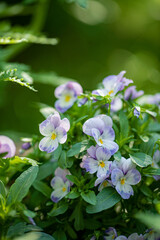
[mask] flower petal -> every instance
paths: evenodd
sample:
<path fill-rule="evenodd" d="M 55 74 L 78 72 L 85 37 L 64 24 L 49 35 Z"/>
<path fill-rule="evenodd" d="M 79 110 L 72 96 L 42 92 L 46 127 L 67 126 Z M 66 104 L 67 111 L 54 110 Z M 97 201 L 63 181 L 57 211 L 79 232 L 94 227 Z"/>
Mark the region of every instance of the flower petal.
<path fill-rule="evenodd" d="M 124 175 L 122 171 L 120 169 L 116 168 L 112 170 L 111 176 L 111 180 L 113 184 L 113 185 L 117 185 L 117 184 L 120 180 L 123 176 L 124 178 Z"/>
<path fill-rule="evenodd" d="M 102 146 L 110 150 L 111 155 L 112 155 L 117 152 L 119 148 L 118 144 L 112 141 L 103 139 L 103 145 Z"/>
<path fill-rule="evenodd" d="M 58 142 L 62 144 L 66 142 L 67 138 L 67 133 L 65 129 L 61 127 L 57 127 L 55 131 L 57 136 Z"/>
<path fill-rule="evenodd" d="M 60 127 L 64 128 L 66 131 L 67 133 L 69 131 L 70 127 L 70 123 L 68 119 L 67 118 L 63 118 L 65 119 L 62 119 L 60 123 Z"/>
<path fill-rule="evenodd" d="M 70 185 L 69 182 L 67 182 L 60 188 L 58 188 L 53 191 L 51 195 L 51 199 L 52 201 L 57 203 L 59 201 L 65 196 L 69 193 L 70 189 Z"/>
<path fill-rule="evenodd" d="M 40 133 L 44 136 L 50 136 L 55 129 L 55 127 L 53 123 L 53 122 L 50 121 L 51 117 L 50 115 L 47 119 L 42 122 L 39 126 Z"/>
<path fill-rule="evenodd" d="M 97 116 L 94 118 L 98 118 L 101 119 L 104 123 L 106 128 L 107 127 L 112 127 L 113 123 L 112 119 L 110 119 L 112 118 L 104 114 L 101 114 Z"/>
<path fill-rule="evenodd" d="M 102 139 L 113 141 L 114 141 L 115 137 L 115 133 L 113 129 L 114 128 L 108 127 L 107 126 L 104 130 L 102 136 L 101 134 Z"/>
<path fill-rule="evenodd" d="M 6 136 L 0 135 L 0 153 L 4 153 L 7 152 L 8 154 L 4 157 L 2 158 L 7 158 L 15 156 L 16 151 L 16 147 L 14 143 L 10 138 Z"/>
<path fill-rule="evenodd" d="M 62 188 L 64 184 L 64 182 L 62 178 L 58 176 L 56 176 L 51 180 L 51 184 L 52 188 L 57 189 Z"/>
<path fill-rule="evenodd" d="M 97 177 L 99 178 L 105 175 L 107 176 L 105 177 L 109 177 L 110 173 L 109 168 L 109 163 L 106 161 L 104 161 L 105 166 L 103 167 L 99 166 L 101 165 L 98 166 Z"/>
<path fill-rule="evenodd" d="M 130 185 L 134 185 L 138 184 L 141 180 L 141 175 L 138 170 L 134 169 L 132 169 L 128 171 L 126 175 L 126 183 Z"/>
<path fill-rule="evenodd" d="M 88 149 L 87 150 L 88 155 L 89 153 L 89 156 L 95 159 L 96 159 L 96 151 L 99 146 L 97 144 L 96 146 L 92 146 Z"/>
<path fill-rule="evenodd" d="M 121 184 L 119 181 L 116 185 L 116 189 L 119 194 L 120 194 L 123 199 L 129 199 L 131 195 L 134 195 L 133 189 L 129 184 L 125 183 L 126 184 Z"/>
<path fill-rule="evenodd" d="M 45 137 L 40 141 L 39 145 L 39 149 L 42 151 L 46 151 L 44 152 L 50 153 L 56 150 L 58 146 L 58 141 L 57 139 L 53 140 L 52 141 L 51 137 Z"/>
<path fill-rule="evenodd" d="M 98 147 L 96 151 L 96 156 L 97 160 L 104 160 L 102 161 L 106 160 L 109 160 L 111 156 L 111 154 L 109 150 L 105 148 L 101 147 Z"/>
<path fill-rule="evenodd" d="M 85 168 L 87 172 L 90 172 L 91 174 L 95 173 L 98 169 L 98 161 L 92 158 L 88 157 L 89 158 L 84 158 L 83 161 L 83 168 Z"/>
<path fill-rule="evenodd" d="M 91 118 L 86 121 L 83 125 L 83 132 L 88 135 L 91 136 L 92 136 L 92 129 L 96 129 L 100 131 L 102 133 L 105 126 L 103 120 L 97 117 L 95 118 L 96 117 L 92 118 Z"/>

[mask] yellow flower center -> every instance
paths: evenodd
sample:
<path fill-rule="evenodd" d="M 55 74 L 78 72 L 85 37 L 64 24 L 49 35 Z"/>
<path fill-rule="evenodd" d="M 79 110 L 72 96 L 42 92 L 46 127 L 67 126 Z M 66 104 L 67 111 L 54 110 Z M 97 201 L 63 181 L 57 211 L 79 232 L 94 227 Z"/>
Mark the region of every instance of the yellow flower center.
<path fill-rule="evenodd" d="M 125 179 L 123 177 L 121 180 L 121 184 L 124 185 L 125 183 Z"/>
<path fill-rule="evenodd" d="M 52 140 L 55 140 L 57 135 L 54 133 L 53 133 L 51 137 Z"/>
<path fill-rule="evenodd" d="M 112 90 L 110 90 L 108 94 L 110 95 L 115 92 Z"/>
<path fill-rule="evenodd" d="M 67 190 L 66 187 L 63 187 L 62 190 L 64 192 Z"/>
<path fill-rule="evenodd" d="M 106 181 L 105 182 L 104 180 L 103 185 L 105 188 L 108 184 L 108 182 Z"/>
<path fill-rule="evenodd" d="M 65 101 L 68 102 L 70 101 L 71 97 L 70 95 L 66 95 L 65 97 Z"/>
<path fill-rule="evenodd" d="M 102 145 L 103 144 L 103 140 L 101 139 L 99 139 L 99 141 Z"/>
<path fill-rule="evenodd" d="M 105 163 L 102 161 L 100 161 L 99 164 L 100 167 L 104 168 L 105 167 Z"/>

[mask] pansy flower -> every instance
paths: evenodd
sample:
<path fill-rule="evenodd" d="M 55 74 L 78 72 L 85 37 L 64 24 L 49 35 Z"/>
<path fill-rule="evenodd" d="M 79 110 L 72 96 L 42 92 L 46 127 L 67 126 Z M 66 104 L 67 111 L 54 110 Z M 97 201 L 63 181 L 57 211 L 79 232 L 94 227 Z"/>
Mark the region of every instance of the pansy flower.
<path fill-rule="evenodd" d="M 144 239 L 147 240 L 160 240 L 160 233 L 155 232 L 153 229 L 148 229 L 146 232 L 145 236 L 144 234 Z"/>
<path fill-rule="evenodd" d="M 59 86 L 55 89 L 55 97 L 59 99 L 55 102 L 55 107 L 59 112 L 63 113 L 69 109 L 70 108 L 71 108 L 74 103 L 77 99 L 77 95 L 78 97 L 83 91 L 81 85 L 75 82 L 70 81 L 69 83 L 63 84 Z"/>
<path fill-rule="evenodd" d="M 118 147 L 117 143 L 114 142 L 115 138 L 115 133 L 112 127 L 113 123 L 111 118 L 109 116 L 102 114 L 95 117 L 88 119 L 83 125 L 83 132 L 88 135 L 93 137 L 98 145 L 108 149 L 109 150 L 110 150 L 112 156 L 115 152 L 117 152 L 119 147 Z"/>
<path fill-rule="evenodd" d="M 10 158 L 14 156 L 16 152 L 16 148 L 14 143 L 10 138 L 6 136 L 0 135 L 0 154 L 6 153 L 6 155 L 2 157 L 5 158 Z"/>
<path fill-rule="evenodd" d="M 40 141 L 39 146 L 39 147 L 41 151 L 45 151 L 48 153 L 50 153 L 56 150 L 60 142 L 60 144 L 62 144 L 66 142 L 67 138 L 67 133 L 70 127 L 70 123 L 68 119 L 66 118 L 65 118 L 61 120 L 60 116 L 57 111 L 55 114 L 51 115 L 39 125 L 39 127 L 40 133 L 45 137 Z"/>
<path fill-rule="evenodd" d="M 102 175 L 109 176 L 110 174 L 110 170 L 111 162 L 107 160 L 109 160 L 111 156 L 111 155 L 110 151 L 105 148 L 101 147 L 100 147 L 97 145 L 96 147 L 92 146 L 87 150 L 88 155 L 83 157 L 82 162 L 80 165 L 81 167 L 86 169 L 86 171 L 92 174 L 95 173 L 97 173 L 97 177 L 99 177 L 104 176 Z"/>
<path fill-rule="evenodd" d="M 102 191 L 102 189 L 108 187 L 113 186 L 111 180 L 107 179 L 109 177 L 106 175 L 102 175 L 101 177 L 97 178 L 95 182 L 95 186 L 99 185 L 98 190 L 98 191 Z"/>
<path fill-rule="evenodd" d="M 137 98 L 143 95 L 144 93 L 145 92 L 141 90 L 139 91 L 136 90 L 136 86 L 130 86 L 132 87 L 128 87 L 125 92 L 124 95 L 124 99 L 126 100 L 130 100 L 128 99 L 132 100 Z"/>
<path fill-rule="evenodd" d="M 116 239 L 117 235 L 118 237 L 116 229 L 112 227 L 109 227 L 106 231 L 105 229 L 105 233 L 104 240 L 112 240 Z"/>
<path fill-rule="evenodd" d="M 153 160 L 151 166 L 154 168 L 160 168 L 159 163 L 160 165 L 160 151 L 158 150 L 154 153 Z M 160 176 L 158 175 L 154 175 L 155 180 L 160 180 Z"/>
<path fill-rule="evenodd" d="M 138 118 L 139 118 L 140 114 L 141 114 L 140 107 L 136 106 L 133 111 L 133 115 Z"/>
<path fill-rule="evenodd" d="M 103 84 L 104 88 L 95 90 L 91 93 L 93 94 L 101 96 L 105 96 L 108 95 L 112 97 L 115 96 L 118 92 L 123 90 L 125 86 L 127 86 L 131 83 L 133 83 L 133 81 L 124 77 L 124 75 L 126 72 L 127 71 L 122 71 L 117 75 L 111 75 L 105 78 L 104 77 Z"/>
<path fill-rule="evenodd" d="M 115 187 L 117 191 L 121 196 L 124 199 L 129 199 L 131 195 L 133 195 L 134 194 L 133 189 L 131 186 L 131 185 L 135 185 L 139 183 L 141 179 L 141 176 L 138 170 L 135 169 L 135 164 L 133 164 L 130 158 L 128 159 L 126 159 L 122 157 L 120 161 L 119 162 L 115 161 L 114 162 L 112 166 L 113 171 L 112 169 L 111 177 L 112 183 Z"/>
<path fill-rule="evenodd" d="M 57 168 L 55 172 L 55 176 L 51 181 L 51 185 L 54 190 L 51 195 L 51 199 L 53 202 L 57 202 L 59 201 L 70 192 L 70 187 L 74 184 L 66 178 L 66 175 L 70 175 L 70 172 L 67 170 L 66 169 L 64 170 L 60 168 Z"/>

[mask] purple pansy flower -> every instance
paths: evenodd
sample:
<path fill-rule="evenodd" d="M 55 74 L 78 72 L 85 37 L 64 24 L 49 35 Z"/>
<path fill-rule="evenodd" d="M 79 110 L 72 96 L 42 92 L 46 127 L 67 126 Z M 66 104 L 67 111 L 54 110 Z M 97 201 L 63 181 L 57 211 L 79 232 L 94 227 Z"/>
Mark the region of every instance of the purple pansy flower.
<path fill-rule="evenodd" d="M 138 235 L 137 233 L 135 233 L 131 234 L 128 238 L 128 240 L 144 240 L 144 236 L 142 234 Z"/>
<path fill-rule="evenodd" d="M 39 125 L 40 133 L 45 137 L 40 141 L 39 146 L 39 147 L 41 151 L 45 151 L 48 153 L 50 153 L 56 150 L 58 146 L 59 143 L 62 144 L 66 142 L 67 138 L 67 133 L 70 127 L 69 119 L 65 118 L 61 120 L 60 116 L 57 111 L 55 114 L 51 115 L 44 121 Z"/>
<path fill-rule="evenodd" d="M 137 98 L 143 95 L 144 93 L 145 92 L 141 90 L 139 91 L 136 90 L 136 86 L 132 86 L 128 88 L 127 88 L 124 94 L 124 99 L 126 100 L 130 100 L 128 99 L 132 100 Z"/>
<path fill-rule="evenodd" d="M 92 146 L 87 150 L 88 154 L 88 155 L 83 157 L 82 162 L 80 165 L 81 167 L 86 169 L 86 171 L 92 174 L 97 172 L 97 176 L 98 178 L 103 176 L 104 174 L 107 178 L 110 174 L 110 170 L 111 162 L 107 160 L 109 160 L 111 156 L 111 155 L 110 151 L 105 148 L 101 147 L 100 147 L 97 145 L 96 147 Z"/>
<path fill-rule="evenodd" d="M 133 111 L 134 117 L 135 115 L 138 119 L 140 115 L 140 107 L 135 107 Z"/>
<path fill-rule="evenodd" d="M 105 229 L 105 234 L 108 236 L 104 236 L 104 240 L 112 240 L 116 239 L 117 235 L 116 229 L 112 227 L 109 227 L 106 231 Z"/>
<path fill-rule="evenodd" d="M 152 165 L 150 165 L 154 168 L 160 168 L 159 164 L 160 162 L 160 151 L 158 150 L 154 153 Z M 158 175 L 154 175 L 155 180 L 160 180 L 160 176 Z"/>
<path fill-rule="evenodd" d="M 70 172 L 66 169 L 64 170 L 60 168 L 57 168 L 55 172 L 55 176 L 51 181 L 51 185 L 54 190 L 51 195 L 51 199 L 53 202 L 57 202 L 59 201 L 70 192 L 70 186 L 71 186 L 74 184 L 66 178 L 66 175 L 70 175 Z"/>
<path fill-rule="evenodd" d="M 116 239 L 115 237 L 115 240 L 127 240 L 127 237 L 122 235 L 120 237 L 119 235 Z"/>
<path fill-rule="evenodd" d="M 78 103 L 78 107 L 80 107 L 84 105 L 88 100 L 89 99 L 85 97 L 80 99 L 79 99 Z"/>
<path fill-rule="evenodd" d="M 83 132 L 88 135 L 93 137 L 98 145 L 108 149 L 109 150 L 110 150 L 112 156 L 115 152 L 117 152 L 119 148 L 117 144 L 117 143 L 114 142 L 115 138 L 115 133 L 112 127 L 112 125 L 113 123 L 111 118 L 110 117 L 103 114 L 102 114 L 95 117 L 88 119 L 83 125 Z"/>
<path fill-rule="evenodd" d="M 0 154 L 6 153 L 6 155 L 2 158 L 10 158 L 14 156 L 16 152 L 16 148 L 14 143 L 10 138 L 6 136 L 0 135 Z"/>
<path fill-rule="evenodd" d="M 128 159 L 126 159 L 122 157 L 120 161 L 119 162 L 115 161 L 113 162 L 112 167 L 113 171 L 112 169 L 111 177 L 112 183 L 115 187 L 117 191 L 121 196 L 124 199 L 129 199 L 131 195 L 133 195 L 134 194 L 133 189 L 131 186 L 131 185 L 135 185 L 139 183 L 141 179 L 141 176 L 138 170 L 135 169 L 135 164 L 133 163 L 132 162 L 130 158 Z"/>
<path fill-rule="evenodd" d="M 108 180 L 107 177 L 109 176 L 105 175 L 100 176 L 102 177 L 96 179 L 95 184 L 95 186 L 99 185 L 98 190 L 98 191 L 102 191 L 103 188 L 113 186 L 111 180 Z"/>
<path fill-rule="evenodd" d="M 74 103 L 77 99 L 77 95 L 78 97 L 83 91 L 81 85 L 75 82 L 70 81 L 69 83 L 63 84 L 59 86 L 55 89 L 55 97 L 59 99 L 55 102 L 55 106 L 58 111 L 62 113 L 63 113 L 69 109 Z"/>
<path fill-rule="evenodd" d="M 116 112 L 122 109 L 123 103 L 121 99 L 117 96 L 118 97 L 113 98 L 113 99 L 111 103 L 111 110 L 112 112 Z"/>
<path fill-rule="evenodd" d="M 104 77 L 103 84 L 104 88 L 102 89 L 98 89 L 93 91 L 92 94 L 99 95 L 99 96 L 103 96 L 110 95 L 112 97 L 116 95 L 117 93 L 118 92 L 123 90 L 125 86 L 127 86 L 131 83 L 133 83 L 133 81 L 129 79 L 127 79 L 124 77 L 123 77 L 126 72 L 127 71 L 122 71 L 117 75 L 111 75 L 105 78 Z"/>

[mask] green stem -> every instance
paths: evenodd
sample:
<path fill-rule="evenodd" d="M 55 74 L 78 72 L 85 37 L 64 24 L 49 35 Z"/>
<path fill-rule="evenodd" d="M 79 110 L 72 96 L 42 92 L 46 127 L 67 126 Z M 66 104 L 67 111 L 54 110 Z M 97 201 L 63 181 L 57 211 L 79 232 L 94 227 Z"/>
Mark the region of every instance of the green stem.
<path fill-rule="evenodd" d="M 39 33 L 42 29 L 45 23 L 47 12 L 49 5 L 49 1 L 51 0 L 39 0 L 38 6 L 37 7 L 34 13 L 30 27 L 30 31 L 34 34 L 35 34 Z M 19 54 L 21 52 L 30 46 L 30 44 L 24 43 L 20 43 L 20 44 L 9 46 L 7 50 L 8 52 L 9 53 L 5 55 L 3 59 L 5 61 L 9 61 Z"/>

